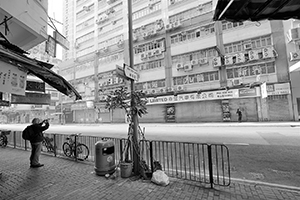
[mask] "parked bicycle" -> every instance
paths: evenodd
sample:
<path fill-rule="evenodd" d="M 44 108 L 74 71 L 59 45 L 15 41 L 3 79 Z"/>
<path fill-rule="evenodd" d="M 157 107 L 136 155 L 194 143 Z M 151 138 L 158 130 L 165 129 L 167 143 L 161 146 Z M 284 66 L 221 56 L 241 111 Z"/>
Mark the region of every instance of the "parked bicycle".
<path fill-rule="evenodd" d="M 86 145 L 81 143 L 77 141 L 75 142 L 75 137 L 82 135 L 80 133 L 78 134 L 72 134 L 68 137 L 66 138 L 67 142 L 64 142 L 62 148 L 63 146 L 63 151 L 65 155 L 69 157 L 73 156 L 77 158 L 78 159 L 84 160 L 88 158 L 89 154 L 89 150 L 87 146 Z"/>
<path fill-rule="evenodd" d="M 53 144 L 51 143 L 55 140 L 52 138 L 48 138 L 50 137 L 45 136 L 43 142 L 42 140 L 42 144 L 46 147 L 47 151 L 48 152 L 52 152 L 54 153 L 56 149 L 56 146 Z"/>
<path fill-rule="evenodd" d="M 8 130 L 0 130 L 1 134 L 0 132 L 0 146 L 5 147 L 7 146 L 8 142 L 7 134 L 8 135 L 12 132 Z"/>

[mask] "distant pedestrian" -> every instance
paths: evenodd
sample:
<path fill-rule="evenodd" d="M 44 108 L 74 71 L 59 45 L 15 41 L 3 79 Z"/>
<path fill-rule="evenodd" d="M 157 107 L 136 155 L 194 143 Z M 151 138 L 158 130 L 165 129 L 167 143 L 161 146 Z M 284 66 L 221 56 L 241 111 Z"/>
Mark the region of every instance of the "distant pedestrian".
<path fill-rule="evenodd" d="M 242 113 L 240 109 L 238 108 L 236 112 L 236 113 L 238 117 L 238 121 L 241 122 L 242 120 Z"/>
<path fill-rule="evenodd" d="M 45 165 L 39 162 L 39 157 L 41 153 L 42 144 L 43 138 L 44 140 L 43 132 L 49 128 L 49 124 L 48 120 L 43 120 L 41 123 L 39 118 L 34 118 L 32 121 L 32 125 L 29 127 L 31 127 L 32 133 L 30 140 L 31 146 L 32 147 L 30 159 L 30 167 L 35 168 L 41 167 Z"/>

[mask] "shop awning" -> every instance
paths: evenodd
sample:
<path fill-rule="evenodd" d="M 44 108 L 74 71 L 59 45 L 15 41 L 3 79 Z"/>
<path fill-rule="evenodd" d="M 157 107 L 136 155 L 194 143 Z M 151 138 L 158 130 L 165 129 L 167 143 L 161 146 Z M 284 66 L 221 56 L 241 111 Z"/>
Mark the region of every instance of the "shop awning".
<path fill-rule="evenodd" d="M 249 21 L 272 20 L 277 20 L 296 19 L 300 19 L 300 0 L 218 0 L 216 10 L 213 19 L 215 21 L 225 20 L 228 21 L 244 21 L 249 20 Z"/>
<path fill-rule="evenodd" d="M 31 74 L 39 78 L 48 84 L 62 93 L 68 96 L 75 96 L 75 100 L 79 100 L 83 98 L 80 95 L 72 85 L 62 77 L 51 70 L 50 70 L 53 65 L 33 59 L 29 58 L 20 52 L 20 48 L 19 50 L 15 45 L 15 48 L 8 47 L 5 41 L 0 41 L 0 60 L 14 65 L 27 71 Z"/>

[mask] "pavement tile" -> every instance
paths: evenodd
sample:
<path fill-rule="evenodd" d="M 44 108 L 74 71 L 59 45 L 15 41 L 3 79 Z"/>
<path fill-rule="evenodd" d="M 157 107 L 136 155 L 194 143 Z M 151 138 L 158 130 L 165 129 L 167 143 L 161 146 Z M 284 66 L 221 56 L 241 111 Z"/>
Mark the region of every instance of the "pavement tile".
<path fill-rule="evenodd" d="M 0 200 L 6 200 L 41 199 L 45 200 L 58 199 L 94 199 L 104 199 L 115 200 L 122 199 L 135 200 L 144 199 L 149 200 L 164 199 L 168 200 L 175 199 L 184 199 L 188 200 L 193 199 L 228 200 L 253 199 L 300 199 L 300 195 L 299 191 L 291 190 L 287 190 L 279 188 L 266 186 L 256 186 L 253 184 L 238 182 L 234 182 L 228 187 L 223 187 L 215 186 L 215 189 L 210 189 L 208 185 L 204 185 L 196 182 L 170 178 L 171 182 L 169 186 L 163 187 L 154 184 L 149 181 L 139 180 L 133 181 L 129 179 L 116 178 L 115 180 L 107 179 L 101 176 L 95 175 L 93 163 L 87 163 L 77 162 L 67 159 L 54 157 L 47 155 L 41 155 L 41 162 L 45 164 L 44 167 L 36 169 L 29 168 L 29 159 L 30 152 L 18 149 L 9 148 L 0 148 L 0 171 L 2 175 L 0 179 Z"/>

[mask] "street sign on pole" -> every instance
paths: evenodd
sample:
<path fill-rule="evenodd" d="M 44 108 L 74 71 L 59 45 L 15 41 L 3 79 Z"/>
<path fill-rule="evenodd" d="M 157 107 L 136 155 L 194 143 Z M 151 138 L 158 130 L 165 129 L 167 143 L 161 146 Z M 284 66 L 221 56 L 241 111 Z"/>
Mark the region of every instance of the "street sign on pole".
<path fill-rule="evenodd" d="M 124 65 L 124 72 L 127 78 L 128 77 L 130 79 L 137 81 L 139 77 L 139 76 L 138 72 L 129 66 L 125 64 Z"/>
<path fill-rule="evenodd" d="M 57 43 L 61 45 L 64 49 L 69 50 L 70 44 L 68 40 L 62 35 L 57 31 L 53 31 L 53 37 L 56 41 Z"/>
<path fill-rule="evenodd" d="M 116 65 L 116 69 L 114 73 L 115 75 L 119 77 L 124 79 L 128 79 L 126 76 L 124 71 L 122 67 L 118 65 Z"/>

